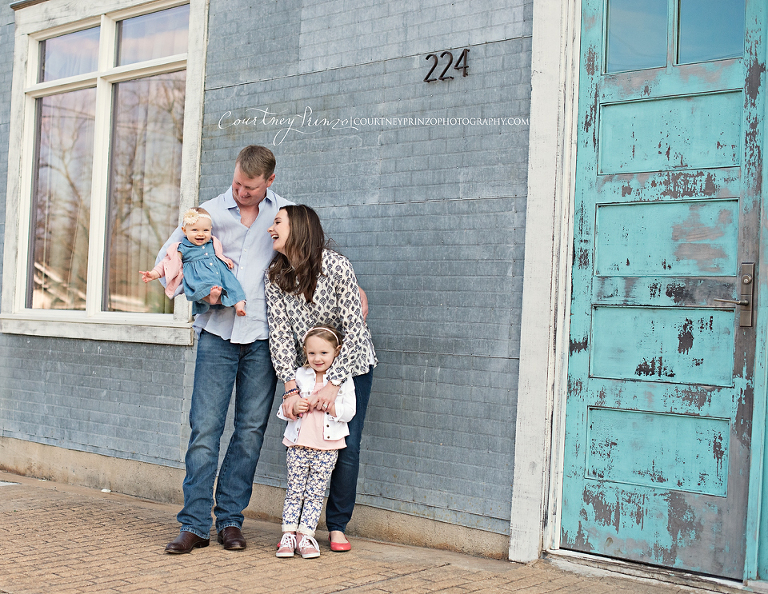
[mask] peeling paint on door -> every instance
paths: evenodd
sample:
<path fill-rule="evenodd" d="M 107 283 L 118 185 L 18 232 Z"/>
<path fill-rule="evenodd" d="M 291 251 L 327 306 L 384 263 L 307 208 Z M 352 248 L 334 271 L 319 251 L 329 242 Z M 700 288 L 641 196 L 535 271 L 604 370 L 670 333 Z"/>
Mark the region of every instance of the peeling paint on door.
<path fill-rule="evenodd" d="M 675 64 L 677 23 L 668 22 L 669 51 L 667 67 L 604 74 L 605 0 L 584 0 L 582 7 L 582 64 L 580 76 L 568 392 L 561 526 L 561 547 L 737 579 L 744 577 L 755 336 L 753 329 L 739 327 L 739 306 L 714 300 L 740 300 L 740 263 L 756 262 L 760 230 L 765 62 L 762 41 L 766 7 L 748 0 L 744 57 L 689 64 Z M 678 16 L 676 0 L 670 0 L 668 15 Z"/>

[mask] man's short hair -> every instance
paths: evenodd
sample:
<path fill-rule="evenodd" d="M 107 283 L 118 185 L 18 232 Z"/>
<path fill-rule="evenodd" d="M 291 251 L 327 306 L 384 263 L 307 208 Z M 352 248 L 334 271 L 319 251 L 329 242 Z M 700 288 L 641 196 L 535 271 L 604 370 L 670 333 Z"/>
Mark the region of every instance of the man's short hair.
<path fill-rule="evenodd" d="M 241 172 L 249 178 L 256 178 L 263 175 L 265 179 L 269 179 L 274 172 L 276 164 L 276 160 L 274 155 L 271 150 L 263 146 L 255 145 L 249 145 L 241 150 L 236 160 L 236 165 L 239 165 Z"/>

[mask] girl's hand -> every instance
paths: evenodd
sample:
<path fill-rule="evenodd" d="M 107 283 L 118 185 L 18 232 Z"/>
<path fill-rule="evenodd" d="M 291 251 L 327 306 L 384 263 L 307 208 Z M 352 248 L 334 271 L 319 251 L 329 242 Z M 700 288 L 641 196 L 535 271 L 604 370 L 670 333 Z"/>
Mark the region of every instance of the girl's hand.
<path fill-rule="evenodd" d="M 152 270 L 150 271 L 140 271 L 142 278 L 143 282 L 147 283 L 153 280 L 160 278 L 160 273 L 156 271 Z"/>
<path fill-rule="evenodd" d="M 234 265 L 232 260 L 229 258 L 225 256 L 222 256 L 221 259 L 228 267 L 229 269 L 233 269 Z"/>
<path fill-rule="evenodd" d="M 299 397 L 298 400 L 294 401 L 293 406 L 293 414 L 297 417 L 303 413 L 309 411 L 309 404 L 306 398 Z"/>
<path fill-rule="evenodd" d="M 290 420 L 296 420 L 297 416 L 293 412 L 293 407 L 296 401 L 300 399 L 300 395 L 296 394 L 287 398 L 283 401 L 282 408 L 283 414 Z"/>
<path fill-rule="evenodd" d="M 308 399 L 310 407 L 323 412 L 328 412 L 333 406 L 340 389 L 340 387 L 333 385 L 330 381 L 324 385 L 315 395 Z"/>
<path fill-rule="evenodd" d="M 298 392 L 289 397 L 284 400 L 282 406 L 283 414 L 291 420 L 296 420 L 297 417 L 293 414 L 293 406 L 295 399 L 300 397 Z M 290 380 L 287 382 L 285 382 L 285 393 L 298 387 L 295 380 Z"/>

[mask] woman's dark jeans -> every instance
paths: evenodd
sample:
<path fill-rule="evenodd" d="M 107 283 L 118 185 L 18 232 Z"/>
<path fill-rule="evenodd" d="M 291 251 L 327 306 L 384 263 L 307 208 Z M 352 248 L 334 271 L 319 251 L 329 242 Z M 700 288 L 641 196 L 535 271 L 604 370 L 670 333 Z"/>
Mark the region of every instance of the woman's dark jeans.
<path fill-rule="evenodd" d="M 371 367 L 367 373 L 353 378 L 356 395 L 356 414 L 348 424 L 350 434 L 346 439 L 346 448 L 339 450 L 338 460 L 331 477 L 330 490 L 326 511 L 326 524 L 329 531 L 345 531 L 347 524 L 351 518 L 355 503 L 359 464 L 360 447 L 363 427 L 372 386 L 373 368 Z"/>

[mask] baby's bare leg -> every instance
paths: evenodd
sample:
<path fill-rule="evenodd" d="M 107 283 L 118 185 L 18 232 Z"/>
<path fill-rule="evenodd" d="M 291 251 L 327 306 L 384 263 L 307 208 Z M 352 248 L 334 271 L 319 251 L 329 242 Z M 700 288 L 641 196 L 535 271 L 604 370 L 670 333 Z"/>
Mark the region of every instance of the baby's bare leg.
<path fill-rule="evenodd" d="M 220 296 L 222 291 L 222 287 L 218 286 L 213 286 L 211 289 L 210 294 L 202 299 L 212 305 L 220 303 Z"/>

